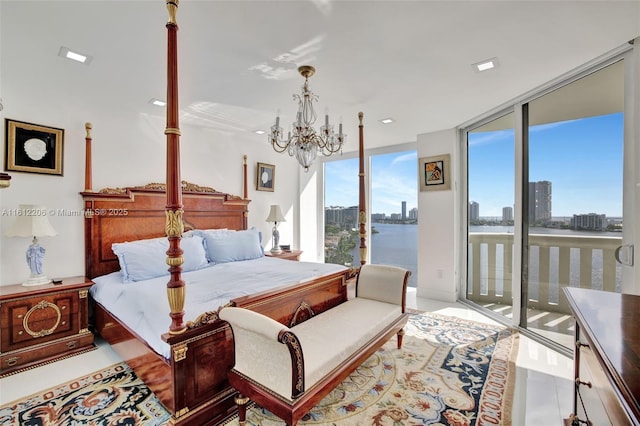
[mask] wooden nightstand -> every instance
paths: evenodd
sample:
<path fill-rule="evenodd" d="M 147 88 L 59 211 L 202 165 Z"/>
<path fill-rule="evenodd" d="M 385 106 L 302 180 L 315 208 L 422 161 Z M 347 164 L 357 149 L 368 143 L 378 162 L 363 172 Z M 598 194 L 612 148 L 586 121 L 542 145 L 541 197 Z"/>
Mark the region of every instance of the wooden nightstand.
<path fill-rule="evenodd" d="M 299 261 L 299 258 L 302 253 L 302 251 L 298 250 L 293 250 L 289 251 L 282 251 L 282 252 L 278 254 L 274 254 L 269 251 L 265 251 L 265 255 L 267 256 L 284 259 L 288 260 Z"/>
<path fill-rule="evenodd" d="M 88 328 L 88 291 L 93 283 L 86 277 L 63 278 L 62 284 L 51 284 L 29 287 L 18 285 L 0 286 L 0 376 L 40 365 L 94 348 L 93 342 L 94 337 Z"/>

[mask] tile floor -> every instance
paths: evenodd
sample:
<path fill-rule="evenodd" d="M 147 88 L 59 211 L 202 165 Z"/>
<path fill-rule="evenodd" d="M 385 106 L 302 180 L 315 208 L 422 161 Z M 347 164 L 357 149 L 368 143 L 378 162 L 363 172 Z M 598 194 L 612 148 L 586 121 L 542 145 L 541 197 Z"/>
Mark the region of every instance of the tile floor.
<path fill-rule="evenodd" d="M 543 426 L 562 425 L 562 420 L 571 412 L 573 381 L 573 360 L 554 351 L 520 334 L 514 401 L 512 417 L 513 425 L 520 426 Z M 117 354 L 103 341 L 97 340 L 98 349 L 90 352 L 0 379 L 0 405 L 16 400 L 111 365 L 121 361 Z M 406 305 L 411 308 L 464 318 L 477 321 L 495 323 L 493 320 L 460 303 L 452 303 L 416 298 L 415 289 L 409 289 Z"/>

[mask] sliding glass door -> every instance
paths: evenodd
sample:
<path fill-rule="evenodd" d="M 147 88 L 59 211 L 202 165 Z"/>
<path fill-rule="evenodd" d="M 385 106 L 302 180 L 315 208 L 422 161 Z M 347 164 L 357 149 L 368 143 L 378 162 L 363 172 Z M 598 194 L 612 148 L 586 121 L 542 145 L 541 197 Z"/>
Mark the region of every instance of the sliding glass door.
<path fill-rule="evenodd" d="M 522 290 L 524 305 L 521 325 L 567 347 L 573 343 L 574 323 L 562 291 L 566 286 L 621 292 L 621 266 L 615 262 L 614 251 L 622 243 L 623 217 L 623 118 L 624 78 L 623 61 L 619 61 L 527 103 L 524 110 L 527 114 L 526 165 L 528 176 L 526 183 L 527 219 L 524 223 L 528 273 Z"/>
<path fill-rule="evenodd" d="M 514 318 L 515 323 L 558 345 L 571 346 L 574 325 L 562 289 L 568 286 L 621 292 L 622 269 L 613 255 L 621 244 L 624 230 L 623 205 L 624 62 L 619 59 L 548 91 L 487 122 L 470 127 L 467 131 L 468 208 L 467 299 L 496 314 Z"/>
<path fill-rule="evenodd" d="M 515 154 L 514 113 L 510 112 L 479 126 L 468 132 L 468 168 L 467 261 L 467 299 L 506 317 L 512 317 L 512 305 L 513 255 L 515 174 L 514 163 Z"/>

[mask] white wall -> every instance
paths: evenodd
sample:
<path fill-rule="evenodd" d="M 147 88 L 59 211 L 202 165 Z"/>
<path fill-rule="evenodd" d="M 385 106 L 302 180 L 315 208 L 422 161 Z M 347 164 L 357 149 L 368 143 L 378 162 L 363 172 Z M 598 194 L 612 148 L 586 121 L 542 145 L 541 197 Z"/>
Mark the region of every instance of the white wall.
<path fill-rule="evenodd" d="M 456 301 L 458 292 L 457 287 L 458 275 L 455 267 L 458 257 L 456 243 L 459 228 L 458 205 L 458 187 L 456 156 L 457 152 L 457 134 L 455 130 L 451 129 L 417 136 L 417 148 L 418 158 L 447 154 L 451 154 L 451 166 L 450 175 L 452 182 L 450 190 L 427 191 L 419 192 L 418 197 L 418 267 L 417 296 L 446 301 Z"/>
<path fill-rule="evenodd" d="M 64 163 L 64 176 L 11 172 L 11 187 L 0 192 L 0 212 L 16 208 L 21 204 L 42 204 L 52 209 L 82 209 L 82 199 L 79 194 L 84 188 L 85 121 L 93 121 L 93 190 L 106 187 L 134 186 L 165 181 L 165 142 L 163 109 L 154 115 L 130 115 L 100 108 L 100 101 L 71 96 L 67 99 L 49 99 L 45 92 L 37 94 L 29 90 L 30 80 L 21 76 L 20 69 L 4 62 L 1 82 L 4 109 L 0 117 L 65 128 Z M 242 173 L 243 155 L 248 154 L 249 220 L 249 226 L 256 226 L 263 234 L 263 246 L 271 248 L 271 224 L 265 222 L 270 204 L 279 203 L 287 220 L 279 226 L 282 243 L 297 241 L 295 214 L 298 209 L 298 167 L 296 162 L 285 155 L 279 155 L 270 148 L 264 137 L 248 133 L 223 133 L 200 127 L 181 125 L 181 159 L 183 179 L 201 185 L 211 186 L 220 191 L 242 196 Z M 50 277 L 84 275 L 84 243 L 82 218 L 53 215 L 49 219 L 59 235 L 40 239 L 41 244 L 47 251 L 44 263 L 44 272 Z M 3 236 L 15 218 L 5 214 L 1 216 L 0 233 L 0 285 L 19 283 L 30 275 L 24 255 L 30 240 L 26 238 L 10 238 Z M 256 162 L 275 164 L 275 192 L 255 191 Z"/>

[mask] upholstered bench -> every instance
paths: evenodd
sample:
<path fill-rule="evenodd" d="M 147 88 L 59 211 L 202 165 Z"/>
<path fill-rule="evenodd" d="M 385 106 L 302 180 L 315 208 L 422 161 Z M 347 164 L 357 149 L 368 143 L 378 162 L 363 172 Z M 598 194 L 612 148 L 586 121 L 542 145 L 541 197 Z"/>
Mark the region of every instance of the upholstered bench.
<path fill-rule="evenodd" d="M 396 333 L 398 337 L 398 349 L 402 344 L 403 328 L 408 320 L 405 311 L 405 299 L 407 280 L 410 272 L 404 269 L 385 265 L 362 265 L 356 283 L 356 297 L 309 319 L 291 328 L 287 327 L 264 315 L 243 308 L 227 307 L 220 310 L 220 318 L 228 322 L 233 330 L 235 349 L 235 365 L 228 374 L 229 382 L 238 392 L 237 402 L 240 422 L 244 425 L 246 418 L 246 404 L 252 400 L 282 419 L 289 425 L 294 425 L 315 405 L 373 353 Z"/>

